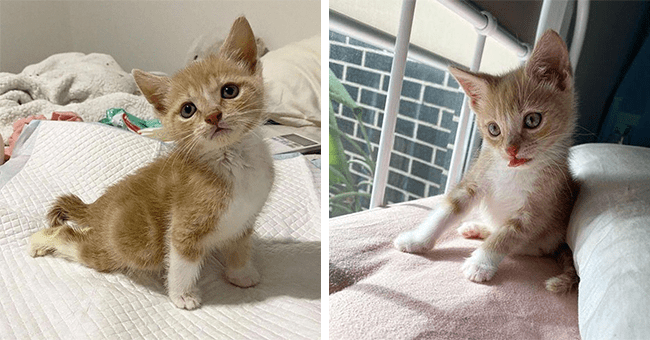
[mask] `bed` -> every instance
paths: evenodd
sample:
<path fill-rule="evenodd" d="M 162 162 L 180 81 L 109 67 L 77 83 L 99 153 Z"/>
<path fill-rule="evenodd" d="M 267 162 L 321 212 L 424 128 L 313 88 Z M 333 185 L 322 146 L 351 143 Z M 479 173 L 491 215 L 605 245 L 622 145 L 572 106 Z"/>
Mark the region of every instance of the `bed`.
<path fill-rule="evenodd" d="M 99 273 L 76 263 L 53 257 L 30 258 L 27 251 L 27 239 L 33 232 L 46 227 L 45 214 L 52 201 L 60 194 L 74 192 L 87 202 L 92 202 L 111 184 L 169 150 L 169 144 L 128 131 L 96 122 L 105 116 L 107 109 L 118 107 L 142 119 L 155 119 L 151 107 L 137 89 L 130 74 L 124 72 L 111 56 L 103 54 L 64 53 L 52 56 L 40 63 L 28 67 L 20 74 L 0 73 L 0 132 L 5 138 L 13 132 L 13 121 L 35 115 L 43 115 L 46 120 L 35 120 L 24 126 L 9 159 L 0 169 L 0 337 L 41 339 L 160 338 L 314 339 L 320 337 L 320 239 L 320 155 L 283 154 L 274 156 L 276 180 L 269 199 L 257 221 L 253 261 L 263 277 L 259 285 L 246 289 L 236 287 L 224 281 L 220 255 L 216 252 L 205 264 L 198 284 L 204 305 L 194 312 L 177 309 L 168 299 L 162 277 Z M 263 126 L 263 134 L 267 137 L 294 131 L 320 141 L 320 45 L 314 45 L 317 37 L 291 44 L 267 54 L 263 60 L 268 107 L 274 121 L 281 124 Z M 54 111 L 75 112 L 84 122 L 50 121 Z M 301 84 L 301 102 L 295 97 L 280 93 L 293 92 L 296 83 Z"/>
<path fill-rule="evenodd" d="M 554 259 L 522 256 L 506 257 L 492 280 L 484 284 L 473 283 L 463 277 L 459 266 L 482 241 L 464 239 L 453 229 L 444 234 L 436 247 L 428 253 L 421 255 L 403 253 L 393 248 L 392 241 L 399 233 L 415 227 L 443 197 L 439 196 L 394 205 L 330 219 L 330 337 L 340 339 L 370 338 L 454 339 L 643 339 L 650 331 L 650 287 L 647 283 L 650 273 L 650 149 L 610 144 L 586 144 L 572 148 L 571 168 L 583 185 L 571 218 L 567 240 L 573 250 L 576 268 L 581 279 L 578 291 L 565 295 L 554 295 L 544 290 L 544 280 L 562 272 Z"/>

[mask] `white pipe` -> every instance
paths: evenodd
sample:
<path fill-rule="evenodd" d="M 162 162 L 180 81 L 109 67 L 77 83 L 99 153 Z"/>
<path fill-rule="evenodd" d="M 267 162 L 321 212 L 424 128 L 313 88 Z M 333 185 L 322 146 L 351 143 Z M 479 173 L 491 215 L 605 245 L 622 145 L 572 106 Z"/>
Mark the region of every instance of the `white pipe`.
<path fill-rule="evenodd" d="M 482 28 L 486 27 L 488 23 L 486 18 L 477 10 L 473 6 L 468 3 L 464 1 L 452 0 L 438 0 L 438 2 L 445 6 L 453 12 L 460 16 L 470 23 L 476 28 Z"/>
<path fill-rule="evenodd" d="M 402 4 L 401 14 L 395 48 L 395 54 L 393 60 L 388 91 L 387 99 L 380 140 L 377 160 L 370 202 L 370 209 L 380 206 L 384 204 L 384 197 L 388 174 L 390 157 L 394 140 L 394 136 L 398 107 L 400 99 L 408 49 L 416 1 L 414 0 L 404 0 Z"/>
<path fill-rule="evenodd" d="M 480 12 L 470 4 L 464 0 L 439 0 L 437 1 L 472 24 L 480 34 L 489 36 L 498 42 L 510 49 L 513 50 L 520 59 L 527 59 L 530 55 L 532 51 L 531 47 L 527 44 L 521 42 L 501 27 L 497 25 L 490 24 L 490 20 L 495 20 L 490 15 L 486 15 L 487 12 Z"/>
<path fill-rule="evenodd" d="M 470 110 L 468 97 L 465 95 L 461 110 L 458 128 L 456 134 L 448 176 L 445 188 L 445 193 L 449 192 L 454 185 L 459 182 L 462 176 L 462 172 L 465 158 L 469 156 L 466 152 L 468 147 L 469 138 L 472 131 L 472 127 L 470 123 L 470 118 L 473 114 Z M 486 35 L 479 34 L 477 40 L 471 65 L 469 70 L 475 72 L 479 69 L 486 40 Z"/>
<path fill-rule="evenodd" d="M 379 30 L 345 15 L 329 9 L 329 29 L 386 50 L 394 52 L 396 44 L 396 38 L 389 34 Z M 450 60 L 435 53 L 413 44 L 409 44 L 408 51 L 408 55 L 409 59 L 431 66 L 442 69 L 446 69 L 449 65 L 459 65 L 458 63 Z"/>
<path fill-rule="evenodd" d="M 573 37 L 571 42 L 570 59 L 573 71 L 576 72 L 577 65 L 583 44 L 586 33 L 590 5 L 589 0 L 577 0 L 576 18 Z"/>

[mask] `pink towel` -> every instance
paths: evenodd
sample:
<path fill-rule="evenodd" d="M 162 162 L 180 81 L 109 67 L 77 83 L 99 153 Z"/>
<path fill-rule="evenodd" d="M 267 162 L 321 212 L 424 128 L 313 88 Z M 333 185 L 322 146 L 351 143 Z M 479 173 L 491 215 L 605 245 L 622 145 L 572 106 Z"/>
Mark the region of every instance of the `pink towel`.
<path fill-rule="evenodd" d="M 41 115 L 37 115 L 19 119 L 13 124 L 14 131 L 7 141 L 8 145 L 4 151 L 4 161 L 6 162 L 10 157 L 16 142 L 20 135 L 25 125 L 29 124 L 32 120 L 48 120 L 45 116 Z M 82 121 L 81 117 L 79 117 L 76 113 L 72 112 L 53 112 L 50 120 L 57 121 Z"/>

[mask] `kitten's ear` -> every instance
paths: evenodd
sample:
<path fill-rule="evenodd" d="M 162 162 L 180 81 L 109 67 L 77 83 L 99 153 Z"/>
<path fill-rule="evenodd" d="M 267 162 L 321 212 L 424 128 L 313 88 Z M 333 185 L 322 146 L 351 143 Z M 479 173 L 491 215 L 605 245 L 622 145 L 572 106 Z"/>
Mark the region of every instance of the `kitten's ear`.
<path fill-rule="evenodd" d="M 141 91 L 147 99 L 149 103 L 151 103 L 159 114 L 164 114 L 166 110 L 165 103 L 165 98 L 171 86 L 170 79 L 167 77 L 157 76 L 137 69 L 133 69 L 132 74 L 137 84 Z"/>
<path fill-rule="evenodd" d="M 490 76 L 486 75 L 462 70 L 452 66 L 447 69 L 454 77 L 462 87 L 464 91 L 470 99 L 470 103 L 473 110 L 477 113 L 478 109 L 486 99 L 488 91 Z"/>
<path fill-rule="evenodd" d="M 566 45 L 558 33 L 552 30 L 547 30 L 539 40 L 535 46 L 532 56 L 527 62 L 525 70 L 527 75 L 532 79 L 542 82 L 547 82 L 559 90 L 563 91 L 571 87 L 572 79 L 572 70 Z"/>
<path fill-rule="evenodd" d="M 239 61 L 243 61 L 248 66 L 252 72 L 254 72 L 257 64 L 257 44 L 251 27 L 245 17 L 241 16 L 234 21 L 229 34 L 225 40 L 219 52 L 223 56 L 227 58 L 234 58 Z"/>

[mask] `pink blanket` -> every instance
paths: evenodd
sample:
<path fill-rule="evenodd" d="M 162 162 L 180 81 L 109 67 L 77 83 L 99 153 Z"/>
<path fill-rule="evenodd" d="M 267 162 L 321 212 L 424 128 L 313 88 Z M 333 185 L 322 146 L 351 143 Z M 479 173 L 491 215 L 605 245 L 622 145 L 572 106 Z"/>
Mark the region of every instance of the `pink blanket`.
<path fill-rule="evenodd" d="M 392 241 L 399 233 L 416 227 L 441 197 L 438 196 L 336 218 L 330 219 L 330 338 L 336 339 L 579 339 L 577 305 L 577 293 L 561 296 L 547 292 L 544 287 L 544 280 L 562 271 L 552 258 L 517 256 L 504 259 L 495 277 L 489 283 L 479 284 L 466 280 L 460 270 L 461 264 L 482 241 L 464 239 L 453 229 L 444 234 L 434 249 L 423 255 L 405 254 L 393 248 Z"/>

